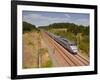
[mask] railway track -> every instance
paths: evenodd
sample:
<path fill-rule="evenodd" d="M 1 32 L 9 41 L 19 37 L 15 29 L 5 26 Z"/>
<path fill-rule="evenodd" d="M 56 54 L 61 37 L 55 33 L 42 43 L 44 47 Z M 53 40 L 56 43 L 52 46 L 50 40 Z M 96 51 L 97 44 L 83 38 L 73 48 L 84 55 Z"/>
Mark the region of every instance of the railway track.
<path fill-rule="evenodd" d="M 76 55 L 74 56 L 76 57 L 80 60 L 85 64 L 88 65 L 89 63 L 89 61 L 83 57 L 84 56 L 79 55 L 79 53 Z"/>
<path fill-rule="evenodd" d="M 44 31 L 43 34 L 47 39 L 48 37 L 48 42 L 49 40 L 50 44 L 52 44 L 57 51 L 59 55 L 63 58 L 64 62 L 65 60 L 66 62 L 69 66 L 87 66 L 89 63 L 89 61 L 84 58 L 80 55 L 79 54 L 73 55 L 70 53 L 59 44 L 46 33 Z"/>
<path fill-rule="evenodd" d="M 68 64 L 67 60 L 66 62 L 64 57 L 63 59 L 60 53 L 59 55 L 59 52 L 55 50 L 55 52 L 51 55 L 55 56 L 52 58 L 56 58 L 55 59 L 58 64 L 58 66 L 62 66 L 60 67 L 65 66 L 71 66 L 69 62 Z M 46 42 L 49 46 L 51 49 L 52 45 L 51 43 L 49 39 L 48 41 L 46 35 L 42 36 L 44 37 L 44 41 L 46 41 Z M 55 48 L 54 45 L 53 48 Z M 45 38 L 46 38 L 46 39 L 45 40 Z"/>

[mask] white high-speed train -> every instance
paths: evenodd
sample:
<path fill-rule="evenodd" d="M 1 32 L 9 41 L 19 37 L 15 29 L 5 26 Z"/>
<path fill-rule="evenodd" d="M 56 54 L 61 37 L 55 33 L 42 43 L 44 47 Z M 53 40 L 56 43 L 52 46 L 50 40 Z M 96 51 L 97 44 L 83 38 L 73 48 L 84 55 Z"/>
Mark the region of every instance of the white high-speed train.
<path fill-rule="evenodd" d="M 78 50 L 77 45 L 75 43 L 68 40 L 60 36 L 57 36 L 51 33 L 47 32 L 48 35 L 52 38 L 58 43 L 71 53 L 73 54 L 77 54 Z"/>

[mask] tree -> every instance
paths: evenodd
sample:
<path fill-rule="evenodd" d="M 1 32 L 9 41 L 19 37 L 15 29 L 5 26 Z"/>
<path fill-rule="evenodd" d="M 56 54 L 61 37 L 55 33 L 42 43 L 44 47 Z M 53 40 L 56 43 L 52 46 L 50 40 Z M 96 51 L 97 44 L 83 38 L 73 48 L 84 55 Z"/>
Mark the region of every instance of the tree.
<path fill-rule="evenodd" d="M 26 22 L 23 22 L 23 33 L 29 31 L 36 30 L 36 26 Z"/>

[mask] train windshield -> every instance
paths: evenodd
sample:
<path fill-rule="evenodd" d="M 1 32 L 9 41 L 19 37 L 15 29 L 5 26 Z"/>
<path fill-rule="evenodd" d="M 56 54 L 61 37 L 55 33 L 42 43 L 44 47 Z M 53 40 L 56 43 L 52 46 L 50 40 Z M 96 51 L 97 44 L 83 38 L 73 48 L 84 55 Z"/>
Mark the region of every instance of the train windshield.
<path fill-rule="evenodd" d="M 77 48 L 76 44 L 70 44 L 71 49 L 75 52 L 77 52 Z"/>

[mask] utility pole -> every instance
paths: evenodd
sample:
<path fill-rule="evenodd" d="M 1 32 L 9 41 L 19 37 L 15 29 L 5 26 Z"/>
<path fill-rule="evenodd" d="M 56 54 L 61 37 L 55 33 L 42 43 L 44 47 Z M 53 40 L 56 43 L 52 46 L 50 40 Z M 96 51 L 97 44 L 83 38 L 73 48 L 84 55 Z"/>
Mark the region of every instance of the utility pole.
<path fill-rule="evenodd" d="M 42 67 L 41 66 L 40 59 L 41 53 L 40 48 L 41 50 L 41 42 L 40 33 L 38 31 L 38 51 L 37 55 L 38 59 L 37 64 L 38 62 L 38 68 Z"/>

